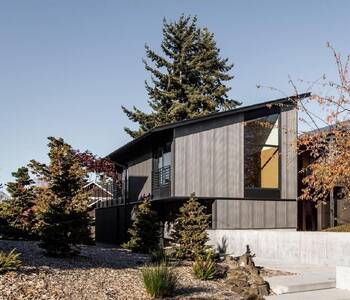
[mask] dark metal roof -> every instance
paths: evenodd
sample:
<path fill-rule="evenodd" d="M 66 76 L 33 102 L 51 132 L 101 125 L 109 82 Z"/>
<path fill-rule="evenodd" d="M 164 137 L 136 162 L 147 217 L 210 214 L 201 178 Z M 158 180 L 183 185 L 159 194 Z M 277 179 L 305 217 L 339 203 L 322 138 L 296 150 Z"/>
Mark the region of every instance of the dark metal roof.
<path fill-rule="evenodd" d="M 305 98 L 310 97 L 311 93 L 304 93 L 297 96 L 291 96 L 252 105 L 239 107 L 238 108 L 226 111 L 213 113 L 200 117 L 193 119 L 180 121 L 176 122 L 153 128 L 141 136 L 129 142 L 111 153 L 107 157 L 115 159 L 131 149 L 136 145 L 141 147 L 151 136 L 166 132 L 175 128 L 192 124 L 202 122 L 213 119 L 224 117 L 258 109 L 271 106 L 283 104 L 295 104 L 296 100 Z"/>

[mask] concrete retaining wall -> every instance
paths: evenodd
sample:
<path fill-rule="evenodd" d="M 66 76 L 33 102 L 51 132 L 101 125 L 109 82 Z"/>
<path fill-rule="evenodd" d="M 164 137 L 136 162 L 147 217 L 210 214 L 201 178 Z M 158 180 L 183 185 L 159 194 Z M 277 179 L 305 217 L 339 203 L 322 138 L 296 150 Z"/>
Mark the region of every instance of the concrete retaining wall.
<path fill-rule="evenodd" d="M 210 242 L 213 246 L 226 248 L 226 253 L 236 255 L 241 255 L 246 250 L 246 245 L 249 245 L 252 251 L 257 257 L 275 259 L 283 259 L 285 262 L 328 265 L 334 266 L 339 265 L 346 266 L 350 266 L 350 233 L 324 232 L 299 232 L 292 230 L 209 230 Z"/>
<path fill-rule="evenodd" d="M 341 266 L 337 266 L 336 269 L 336 288 L 348 290 L 350 290 L 350 267 Z"/>

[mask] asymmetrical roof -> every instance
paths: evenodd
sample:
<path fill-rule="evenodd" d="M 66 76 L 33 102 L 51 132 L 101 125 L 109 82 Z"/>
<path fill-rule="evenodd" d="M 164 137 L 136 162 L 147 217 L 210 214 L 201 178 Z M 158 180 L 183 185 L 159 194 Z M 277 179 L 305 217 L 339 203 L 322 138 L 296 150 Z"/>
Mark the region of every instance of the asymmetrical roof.
<path fill-rule="evenodd" d="M 247 106 L 242 106 L 234 109 L 221 112 L 212 113 L 205 116 L 200 117 L 193 119 L 180 121 L 156 127 L 150 130 L 141 136 L 129 142 L 111 153 L 107 157 L 118 162 L 134 148 L 136 147 L 139 148 L 144 146 L 152 137 L 166 135 L 169 130 L 180 127 L 192 124 L 203 122 L 210 120 L 229 116 L 251 111 L 257 110 L 262 108 L 283 105 L 281 104 L 288 105 L 286 104 L 295 105 L 296 100 L 305 98 L 310 97 L 311 93 L 303 93 L 303 94 L 282 98 Z"/>

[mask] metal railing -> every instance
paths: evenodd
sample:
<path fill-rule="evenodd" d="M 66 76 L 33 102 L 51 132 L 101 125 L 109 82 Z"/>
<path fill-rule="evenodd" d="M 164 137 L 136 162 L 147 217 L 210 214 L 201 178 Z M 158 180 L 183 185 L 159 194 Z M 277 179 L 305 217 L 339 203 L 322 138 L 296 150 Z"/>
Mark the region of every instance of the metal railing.
<path fill-rule="evenodd" d="M 166 166 L 161 168 L 153 170 L 152 173 L 152 198 L 156 199 L 159 198 L 170 196 L 171 178 L 171 166 Z"/>

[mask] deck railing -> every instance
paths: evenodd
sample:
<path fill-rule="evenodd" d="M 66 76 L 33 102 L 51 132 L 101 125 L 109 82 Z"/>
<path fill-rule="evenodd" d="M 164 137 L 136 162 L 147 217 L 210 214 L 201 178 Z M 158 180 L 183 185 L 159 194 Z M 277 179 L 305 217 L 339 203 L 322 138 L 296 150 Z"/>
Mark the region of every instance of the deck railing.
<path fill-rule="evenodd" d="M 152 173 L 152 198 L 155 199 L 161 198 L 165 197 L 170 196 L 171 180 L 171 166 L 166 166 L 161 168 L 153 170 Z"/>

